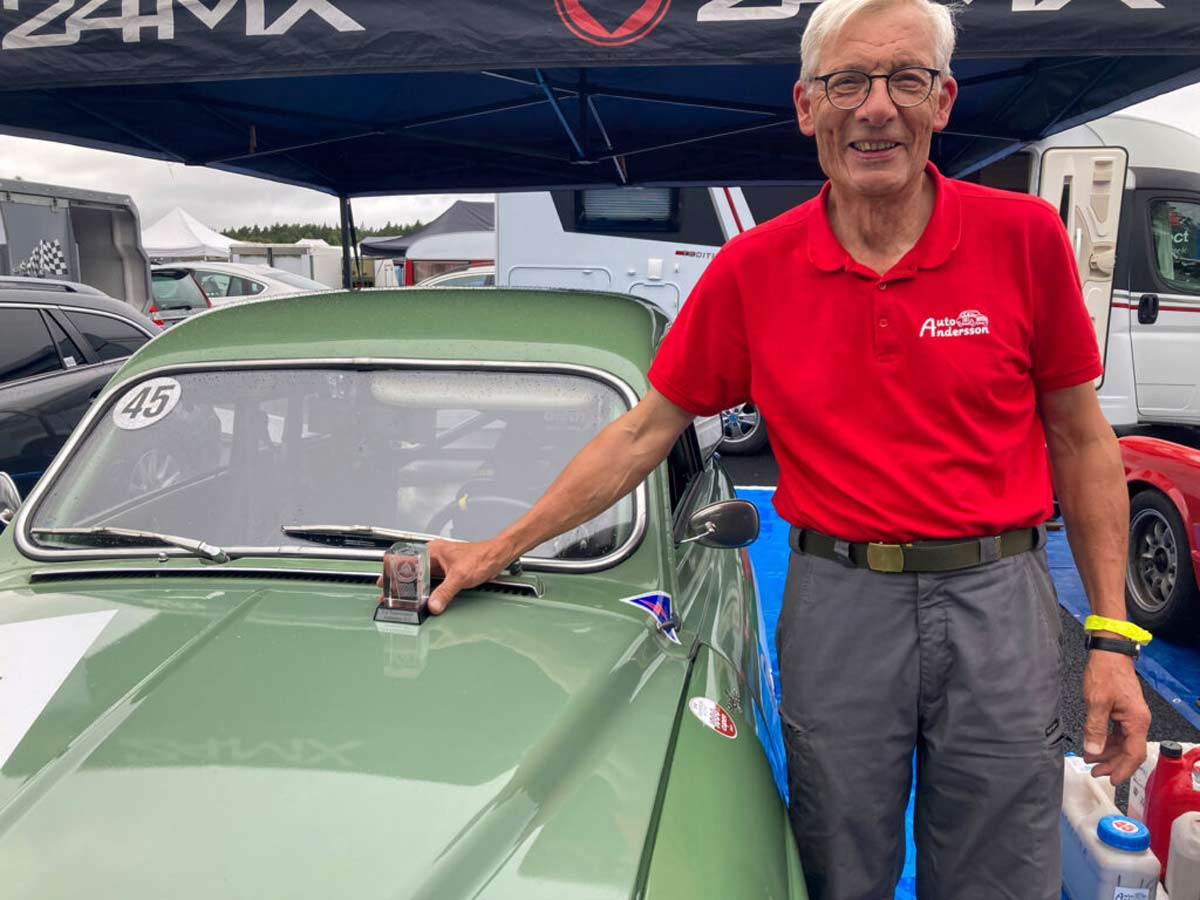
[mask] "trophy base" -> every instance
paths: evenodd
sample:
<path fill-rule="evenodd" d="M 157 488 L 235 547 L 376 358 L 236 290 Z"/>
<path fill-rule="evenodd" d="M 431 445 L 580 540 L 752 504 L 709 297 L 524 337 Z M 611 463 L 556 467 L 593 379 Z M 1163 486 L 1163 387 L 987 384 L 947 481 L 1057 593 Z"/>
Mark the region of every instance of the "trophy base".
<path fill-rule="evenodd" d="M 377 606 L 374 615 L 374 622 L 414 625 L 418 625 L 424 622 L 428 615 L 428 608 L 423 604 L 413 608 L 389 607 L 382 603 Z"/>

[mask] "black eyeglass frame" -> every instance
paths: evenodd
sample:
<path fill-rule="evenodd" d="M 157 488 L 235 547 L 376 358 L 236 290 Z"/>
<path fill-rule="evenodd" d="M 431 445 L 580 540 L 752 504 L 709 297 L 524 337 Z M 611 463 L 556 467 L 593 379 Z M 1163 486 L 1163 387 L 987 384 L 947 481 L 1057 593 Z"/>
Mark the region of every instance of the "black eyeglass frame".
<path fill-rule="evenodd" d="M 815 76 L 810 80 L 822 83 L 827 100 L 836 108 L 845 111 L 852 111 L 859 108 L 869 99 L 874 80 L 879 79 L 885 80 L 885 86 L 889 99 L 898 108 L 915 108 L 929 99 L 939 76 L 943 74 L 942 70 L 930 67 L 912 65 L 899 68 L 889 73 L 874 75 L 855 69 L 839 70 L 822 75 Z M 902 104 L 897 102 L 891 91 L 891 79 L 898 74 L 916 70 L 926 72 L 931 76 L 929 91 L 921 100 L 910 104 Z M 840 106 L 831 96 L 829 90 L 829 80 L 836 76 L 846 74 L 858 75 L 867 79 L 867 89 L 858 103 L 850 107 Z"/>

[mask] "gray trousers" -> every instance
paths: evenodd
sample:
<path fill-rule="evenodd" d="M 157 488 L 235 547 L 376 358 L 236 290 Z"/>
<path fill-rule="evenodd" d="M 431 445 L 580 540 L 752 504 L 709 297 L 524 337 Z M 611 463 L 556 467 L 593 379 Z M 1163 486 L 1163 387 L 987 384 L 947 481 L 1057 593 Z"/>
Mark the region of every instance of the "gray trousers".
<path fill-rule="evenodd" d="M 914 823 L 918 900 L 1059 900 L 1061 885 L 1059 822 L 1062 792 L 1062 734 L 1058 717 L 1062 663 L 1061 629 L 1055 591 L 1042 549 L 968 569 L 940 574 L 880 574 L 793 551 L 776 638 L 781 671 L 781 704 L 789 774 L 790 812 L 811 900 L 890 900 L 903 868 L 905 810 L 915 763 L 916 795 Z"/>

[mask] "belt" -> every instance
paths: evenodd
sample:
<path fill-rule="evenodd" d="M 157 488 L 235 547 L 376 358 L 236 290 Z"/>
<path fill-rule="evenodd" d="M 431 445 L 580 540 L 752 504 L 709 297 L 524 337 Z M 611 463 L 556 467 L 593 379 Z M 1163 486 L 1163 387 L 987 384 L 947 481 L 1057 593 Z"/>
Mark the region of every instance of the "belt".
<path fill-rule="evenodd" d="M 867 568 L 877 572 L 895 573 L 906 572 L 943 572 L 969 568 L 1040 548 L 1045 544 L 1045 526 L 1008 531 L 999 535 L 979 538 L 921 541 L 909 543 L 853 543 L 831 537 L 815 531 L 791 527 L 788 544 L 796 551 L 840 562 L 850 567 Z"/>

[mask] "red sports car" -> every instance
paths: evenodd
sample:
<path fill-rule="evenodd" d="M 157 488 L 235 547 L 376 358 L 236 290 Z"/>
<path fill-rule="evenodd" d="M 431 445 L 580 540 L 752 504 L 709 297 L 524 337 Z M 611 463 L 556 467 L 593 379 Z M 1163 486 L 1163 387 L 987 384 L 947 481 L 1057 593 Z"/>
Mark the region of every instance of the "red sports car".
<path fill-rule="evenodd" d="M 1153 632 L 1192 639 L 1200 622 L 1200 594 L 1196 591 L 1200 575 L 1200 449 L 1147 436 L 1127 436 L 1119 439 L 1130 496 L 1130 521 L 1126 578 L 1126 599 L 1129 618 Z"/>

